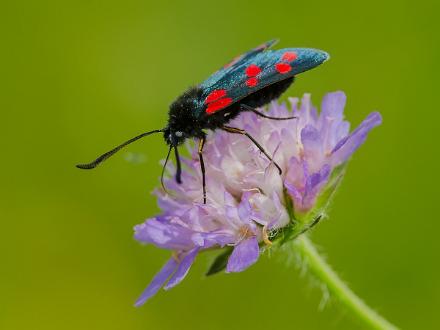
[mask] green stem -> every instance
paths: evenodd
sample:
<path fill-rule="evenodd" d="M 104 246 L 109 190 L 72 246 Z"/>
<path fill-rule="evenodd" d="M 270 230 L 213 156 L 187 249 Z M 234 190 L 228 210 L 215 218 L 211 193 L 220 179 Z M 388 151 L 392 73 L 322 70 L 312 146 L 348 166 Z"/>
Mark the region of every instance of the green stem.
<path fill-rule="evenodd" d="M 302 259 L 306 262 L 308 268 L 322 283 L 326 285 L 329 292 L 341 302 L 355 317 L 361 321 L 370 329 L 393 330 L 397 330 L 398 328 L 386 320 L 362 301 L 338 276 L 319 254 L 312 242 L 308 239 L 306 235 L 301 235 L 295 239 L 296 244 L 295 246 Z"/>

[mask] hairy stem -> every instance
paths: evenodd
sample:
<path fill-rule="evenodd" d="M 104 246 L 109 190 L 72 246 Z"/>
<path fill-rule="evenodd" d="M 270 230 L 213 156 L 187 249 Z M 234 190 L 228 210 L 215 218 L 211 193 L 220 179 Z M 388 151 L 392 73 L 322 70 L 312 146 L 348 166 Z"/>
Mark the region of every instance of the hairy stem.
<path fill-rule="evenodd" d="M 295 247 L 300 256 L 306 264 L 309 271 L 320 281 L 325 284 L 330 294 L 341 302 L 354 317 L 360 321 L 369 329 L 395 330 L 399 329 L 389 322 L 362 301 L 338 276 L 333 270 L 319 254 L 313 244 L 306 235 L 303 234 L 295 239 Z"/>

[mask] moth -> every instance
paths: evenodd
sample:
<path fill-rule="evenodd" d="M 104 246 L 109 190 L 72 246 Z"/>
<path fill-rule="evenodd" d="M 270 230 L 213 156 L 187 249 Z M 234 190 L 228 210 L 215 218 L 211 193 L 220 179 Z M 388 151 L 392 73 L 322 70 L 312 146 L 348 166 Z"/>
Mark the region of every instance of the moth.
<path fill-rule="evenodd" d="M 76 165 L 79 169 L 92 169 L 126 146 L 146 136 L 156 133 L 163 133 L 165 142 L 169 147 L 161 177 L 162 185 L 166 191 L 163 182 L 164 170 L 171 154 L 174 149 L 176 161 L 176 170 L 175 179 L 180 185 L 181 181 L 181 165 L 178 148 L 186 139 L 193 138 L 198 140 L 198 152 L 202 176 L 203 201 L 206 205 L 206 191 L 205 168 L 203 157 L 203 149 L 207 138 L 206 130 L 221 130 L 231 133 L 245 136 L 275 165 L 281 175 L 281 168 L 255 139 L 242 128 L 227 126 L 230 121 L 245 111 L 252 112 L 257 116 L 273 120 L 287 120 L 296 118 L 292 117 L 277 118 L 269 116 L 257 109 L 281 96 L 294 81 L 296 75 L 314 68 L 329 59 L 329 55 L 324 51 L 308 48 L 287 48 L 276 50 L 270 49 L 278 40 L 271 40 L 237 57 L 214 73 L 201 84 L 191 87 L 181 95 L 170 105 L 168 122 L 165 128 L 146 132 L 132 138 L 100 156 L 95 160 L 89 163 Z"/>

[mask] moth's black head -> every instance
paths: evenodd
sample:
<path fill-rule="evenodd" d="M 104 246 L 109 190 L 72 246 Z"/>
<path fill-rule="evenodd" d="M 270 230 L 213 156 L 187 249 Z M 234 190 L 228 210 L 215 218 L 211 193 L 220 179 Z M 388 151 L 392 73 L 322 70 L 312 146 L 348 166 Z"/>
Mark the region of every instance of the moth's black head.
<path fill-rule="evenodd" d="M 166 142 L 168 145 L 177 146 L 181 144 L 185 141 L 188 136 L 183 132 L 178 130 L 173 130 L 168 126 L 164 131 L 164 138 Z"/>
<path fill-rule="evenodd" d="M 197 115 L 197 110 L 199 106 L 202 93 L 201 89 L 197 87 L 192 87 L 179 97 L 171 104 L 169 112 L 169 119 L 168 124 L 164 131 L 164 138 L 167 144 L 176 146 L 184 142 L 186 138 L 199 137 L 203 134 L 201 124 Z"/>

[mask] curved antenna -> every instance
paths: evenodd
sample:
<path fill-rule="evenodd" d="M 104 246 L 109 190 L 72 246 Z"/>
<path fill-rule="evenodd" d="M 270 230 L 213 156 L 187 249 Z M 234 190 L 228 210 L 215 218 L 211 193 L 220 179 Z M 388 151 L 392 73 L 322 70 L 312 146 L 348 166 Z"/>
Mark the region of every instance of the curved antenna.
<path fill-rule="evenodd" d="M 181 171 L 182 173 L 181 167 L 181 163 L 179 155 L 177 146 L 174 146 L 176 160 L 176 164 L 177 166 L 175 178 L 177 183 L 180 184 L 182 183 L 181 176 Z"/>
<path fill-rule="evenodd" d="M 161 183 L 162 187 L 167 194 L 168 194 L 168 192 L 165 186 L 164 181 L 164 175 L 169 158 L 171 151 L 173 147 L 171 144 L 170 147 L 168 151 L 162 171 L 161 176 Z"/>
<path fill-rule="evenodd" d="M 94 168 L 107 159 L 116 153 L 121 149 L 130 144 L 142 138 L 151 134 L 156 133 L 163 132 L 163 129 L 159 130 L 155 130 L 148 132 L 143 133 L 119 145 L 113 149 L 103 154 L 93 161 L 89 163 L 85 164 L 80 164 L 76 165 L 77 168 L 84 169 L 92 169 Z"/>

